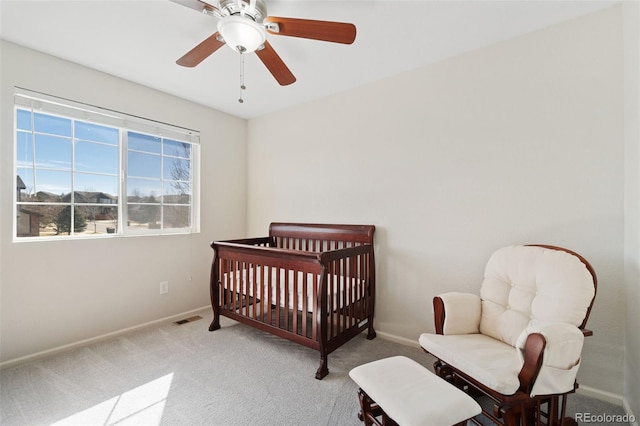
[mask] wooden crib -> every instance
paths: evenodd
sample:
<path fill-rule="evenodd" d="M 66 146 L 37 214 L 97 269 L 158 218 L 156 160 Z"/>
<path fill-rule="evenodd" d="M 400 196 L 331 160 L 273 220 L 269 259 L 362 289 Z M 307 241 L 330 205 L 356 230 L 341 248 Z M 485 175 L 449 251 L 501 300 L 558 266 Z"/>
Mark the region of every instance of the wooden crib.
<path fill-rule="evenodd" d="M 328 354 L 367 328 L 367 339 L 373 339 L 376 335 L 373 325 L 375 294 L 375 266 L 373 242 L 375 227 L 370 225 L 271 223 L 268 237 L 213 242 L 214 255 L 210 281 L 213 318 L 209 331 L 220 329 L 220 314 L 230 318 L 320 351 L 320 364 L 315 377 L 321 379 L 328 374 Z"/>

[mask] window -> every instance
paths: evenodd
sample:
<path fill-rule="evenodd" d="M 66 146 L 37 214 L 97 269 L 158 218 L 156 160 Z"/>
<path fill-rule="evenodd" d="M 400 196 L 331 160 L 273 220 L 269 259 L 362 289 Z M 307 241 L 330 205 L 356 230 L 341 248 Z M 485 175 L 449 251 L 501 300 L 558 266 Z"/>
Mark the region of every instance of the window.
<path fill-rule="evenodd" d="M 128 166 L 127 183 L 127 203 L 128 225 L 129 229 L 145 228 L 169 228 L 178 229 L 190 227 L 192 185 L 191 181 L 192 171 L 191 147 L 188 143 L 132 132 L 127 132 L 127 162 Z"/>
<path fill-rule="evenodd" d="M 16 94 L 15 123 L 15 166 L 16 174 L 15 218 L 15 235 L 16 240 L 70 237 L 85 237 L 115 235 L 139 235 L 195 232 L 199 229 L 197 195 L 198 135 L 191 131 L 113 112 L 106 113 L 94 107 L 33 97 L 22 93 Z"/>

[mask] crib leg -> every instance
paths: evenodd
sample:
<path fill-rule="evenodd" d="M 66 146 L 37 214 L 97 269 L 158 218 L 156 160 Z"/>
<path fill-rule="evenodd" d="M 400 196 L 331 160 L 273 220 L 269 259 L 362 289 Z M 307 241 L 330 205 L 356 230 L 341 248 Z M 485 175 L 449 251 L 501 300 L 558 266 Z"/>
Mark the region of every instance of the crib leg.
<path fill-rule="evenodd" d="M 210 296 L 211 304 L 213 312 L 213 320 L 209 327 L 209 332 L 214 331 L 220 329 L 220 316 L 219 312 L 220 308 L 219 292 L 220 284 L 219 280 L 220 268 L 220 262 L 217 250 L 215 253 L 213 262 L 211 270 L 210 281 Z"/>
<path fill-rule="evenodd" d="M 316 379 L 320 380 L 325 377 L 329 373 L 327 355 L 321 355 L 321 362 L 315 376 Z"/>
<path fill-rule="evenodd" d="M 209 327 L 209 331 L 214 331 L 220 329 L 220 327 L 219 320 L 213 320 Z"/>
<path fill-rule="evenodd" d="M 368 328 L 367 339 L 370 340 L 374 339 L 376 337 L 376 333 L 373 326 L 373 322 L 372 318 L 369 318 L 368 323 Z"/>
<path fill-rule="evenodd" d="M 209 331 L 213 331 L 217 330 L 221 328 L 220 323 L 220 316 L 218 310 L 215 308 L 213 308 L 213 320 L 210 325 L 209 327 Z"/>

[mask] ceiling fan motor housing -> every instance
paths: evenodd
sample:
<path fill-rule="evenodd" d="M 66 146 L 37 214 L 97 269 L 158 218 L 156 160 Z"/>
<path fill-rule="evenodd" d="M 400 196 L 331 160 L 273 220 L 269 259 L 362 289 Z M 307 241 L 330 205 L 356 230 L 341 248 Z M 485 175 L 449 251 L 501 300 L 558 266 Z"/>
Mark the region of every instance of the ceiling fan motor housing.
<path fill-rule="evenodd" d="M 263 0 L 220 0 L 219 3 L 222 16 L 231 16 L 238 15 L 247 16 L 257 23 L 262 24 L 263 20 L 267 17 L 267 11 L 266 6 Z"/>

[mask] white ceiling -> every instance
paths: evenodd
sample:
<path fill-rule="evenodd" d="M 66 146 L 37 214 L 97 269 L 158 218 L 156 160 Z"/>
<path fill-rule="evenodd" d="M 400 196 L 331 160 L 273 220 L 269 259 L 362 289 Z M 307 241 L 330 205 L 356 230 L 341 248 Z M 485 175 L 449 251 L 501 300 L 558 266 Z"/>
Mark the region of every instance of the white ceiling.
<path fill-rule="evenodd" d="M 216 31 L 217 20 L 168 0 L 74 0 L 0 0 L 0 35 L 3 39 L 89 67 L 244 118 L 251 118 L 299 104 L 393 75 L 589 13 L 615 3 L 611 1 L 518 0 L 506 1 L 475 1 L 291 0 L 266 0 L 268 15 L 355 23 L 358 35 L 354 44 L 345 45 L 274 35 L 268 35 L 269 41 L 297 78 L 297 82 L 289 86 L 280 87 L 254 53 L 246 56 L 244 103 L 239 103 L 240 55 L 225 46 L 194 68 L 184 68 L 174 63 L 178 58 Z"/>

